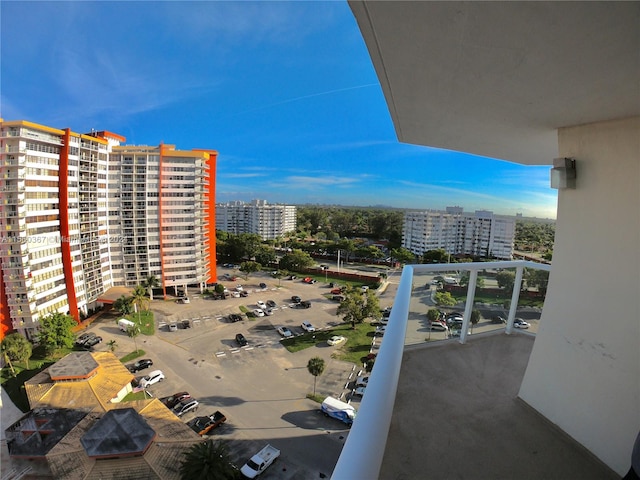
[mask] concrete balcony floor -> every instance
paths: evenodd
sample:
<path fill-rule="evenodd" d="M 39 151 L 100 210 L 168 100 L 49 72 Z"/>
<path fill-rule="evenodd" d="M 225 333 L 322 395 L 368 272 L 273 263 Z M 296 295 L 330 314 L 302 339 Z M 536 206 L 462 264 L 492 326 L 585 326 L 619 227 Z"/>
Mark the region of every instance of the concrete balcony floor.
<path fill-rule="evenodd" d="M 507 334 L 497 332 L 469 337 L 465 345 L 452 341 L 410 346 L 405 348 L 392 420 L 379 479 L 516 479 L 522 480 L 559 479 L 604 480 L 621 478 L 578 444 L 517 397 L 535 338 L 523 333 Z M 552 396 L 563 392 L 548 392 Z"/>

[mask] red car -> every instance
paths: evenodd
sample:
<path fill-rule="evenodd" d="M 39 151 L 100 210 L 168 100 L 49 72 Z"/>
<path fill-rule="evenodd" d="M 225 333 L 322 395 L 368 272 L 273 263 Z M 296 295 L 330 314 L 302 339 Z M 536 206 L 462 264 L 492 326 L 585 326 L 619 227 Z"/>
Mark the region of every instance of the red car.
<path fill-rule="evenodd" d="M 172 409 L 176 405 L 182 401 L 186 399 L 190 398 L 190 394 L 187 392 L 178 392 L 169 397 L 163 399 L 163 403 L 170 409 Z"/>

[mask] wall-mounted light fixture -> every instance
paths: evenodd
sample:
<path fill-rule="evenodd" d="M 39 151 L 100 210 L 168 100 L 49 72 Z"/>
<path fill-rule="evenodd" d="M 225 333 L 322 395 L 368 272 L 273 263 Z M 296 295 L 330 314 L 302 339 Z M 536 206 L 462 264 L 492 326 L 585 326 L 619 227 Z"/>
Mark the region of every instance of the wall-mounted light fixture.
<path fill-rule="evenodd" d="M 576 171 L 575 158 L 556 158 L 553 162 L 553 167 L 550 172 L 550 187 L 556 189 L 575 189 L 576 181 Z"/>

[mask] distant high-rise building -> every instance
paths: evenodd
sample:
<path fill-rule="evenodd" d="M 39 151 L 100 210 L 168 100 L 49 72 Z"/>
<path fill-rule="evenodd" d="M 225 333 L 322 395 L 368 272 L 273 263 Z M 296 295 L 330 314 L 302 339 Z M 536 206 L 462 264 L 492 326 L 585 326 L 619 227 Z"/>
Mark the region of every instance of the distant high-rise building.
<path fill-rule="evenodd" d="M 511 259 L 515 235 L 515 219 L 511 217 L 495 215 L 488 211 L 477 211 L 473 213 L 465 213 L 461 207 L 447 207 L 446 211 L 436 211 L 432 210 L 408 212 L 404 216 L 403 235 L 403 247 L 415 254 L 420 255 L 430 250 L 442 249 L 451 254 L 464 254 L 490 258 Z"/>
<path fill-rule="evenodd" d="M 0 339 L 10 330 L 18 330 L 32 337 L 40 318 L 54 312 L 68 313 L 78 320 L 98 303 L 98 299 L 112 287 L 140 285 L 148 276 L 156 276 L 162 288 L 201 285 L 215 281 L 215 227 L 214 172 L 217 153 L 211 150 L 178 151 L 173 146 L 141 147 L 120 146 L 125 137 L 105 131 L 80 134 L 24 121 L 4 122 L 0 123 L 0 229 Z"/>
<path fill-rule="evenodd" d="M 239 201 L 216 204 L 216 229 L 236 234 L 245 233 L 258 234 L 264 240 L 277 238 L 296 230 L 296 207 L 289 205 L 270 205 L 264 200 L 252 200 L 249 204 Z"/>

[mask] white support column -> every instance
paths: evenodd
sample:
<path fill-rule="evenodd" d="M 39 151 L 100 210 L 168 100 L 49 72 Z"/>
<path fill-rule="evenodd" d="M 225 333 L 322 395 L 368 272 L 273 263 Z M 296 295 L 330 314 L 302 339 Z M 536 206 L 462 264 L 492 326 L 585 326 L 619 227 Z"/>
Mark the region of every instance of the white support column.
<path fill-rule="evenodd" d="M 471 270 L 470 272 L 466 302 L 463 320 L 462 329 L 459 342 L 463 345 L 465 343 L 469 328 L 471 312 L 472 312 L 474 302 L 476 285 L 477 281 L 477 270 Z"/>
<path fill-rule="evenodd" d="M 513 326 L 514 320 L 518 305 L 522 282 L 523 274 L 524 267 L 518 266 L 516 270 L 511 301 L 507 323 L 506 330 L 505 330 L 507 334 L 511 334 L 513 330 Z"/>

